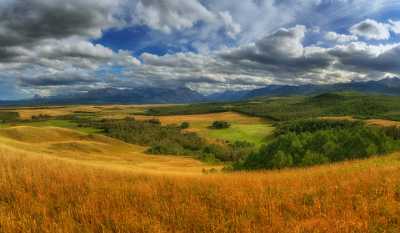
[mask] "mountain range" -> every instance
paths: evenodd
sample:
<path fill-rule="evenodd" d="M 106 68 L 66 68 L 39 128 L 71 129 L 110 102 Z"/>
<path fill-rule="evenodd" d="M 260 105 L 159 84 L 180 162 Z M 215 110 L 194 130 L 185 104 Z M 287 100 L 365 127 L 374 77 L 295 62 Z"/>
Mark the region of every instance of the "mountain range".
<path fill-rule="evenodd" d="M 229 91 L 207 95 L 203 95 L 186 87 L 172 88 L 142 87 L 144 88 L 122 89 L 108 88 L 93 90 L 79 94 L 69 95 L 61 95 L 46 97 L 36 97 L 31 99 L 8 101 L 0 101 L 0 105 L 4 106 L 19 105 L 51 105 L 74 104 L 125 104 L 180 103 L 214 102 L 237 101 L 245 100 L 263 96 L 269 97 L 278 96 L 303 95 L 313 95 L 330 92 L 352 91 L 364 93 L 369 93 L 389 95 L 400 95 L 400 78 L 388 78 L 377 81 L 357 82 L 342 83 L 322 85 L 271 85 L 258 89 L 243 91 Z"/>
<path fill-rule="evenodd" d="M 282 96 L 305 95 L 314 95 L 331 92 L 355 92 L 387 95 L 400 96 L 400 78 L 387 78 L 377 81 L 356 82 L 342 83 L 319 85 L 305 84 L 307 85 L 270 85 L 262 88 L 246 91 L 230 91 L 214 94 L 210 96 L 212 101 L 234 101 L 250 99 L 263 96 L 267 97 Z"/>

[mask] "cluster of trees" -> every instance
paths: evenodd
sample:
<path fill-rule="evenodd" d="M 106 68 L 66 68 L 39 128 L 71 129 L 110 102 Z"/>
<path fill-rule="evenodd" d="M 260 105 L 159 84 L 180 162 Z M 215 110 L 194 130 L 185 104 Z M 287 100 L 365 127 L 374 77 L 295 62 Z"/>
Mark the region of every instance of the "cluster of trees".
<path fill-rule="evenodd" d="M 386 118 L 386 115 L 393 111 L 400 110 L 400 102 L 398 97 L 366 95 L 354 93 L 328 93 L 310 97 L 294 96 L 290 97 L 262 98 L 258 99 L 258 101 L 238 103 L 234 105 L 233 110 L 247 114 L 267 118 L 276 121 L 289 121 L 327 115 L 349 115 L 361 118 Z"/>
<path fill-rule="evenodd" d="M 309 118 L 327 115 L 349 115 L 361 118 L 386 118 L 394 111 L 400 111 L 400 104 L 399 97 L 387 96 L 366 95 L 355 93 L 326 93 L 310 97 L 306 96 L 274 97 L 261 97 L 247 101 L 228 103 L 207 103 L 184 105 L 154 107 L 146 110 L 145 114 L 154 116 L 171 115 L 178 115 L 199 114 L 232 111 L 243 113 L 249 115 L 261 117 L 277 121 L 289 121 Z M 399 116 L 390 116 L 394 118 Z"/>
<path fill-rule="evenodd" d="M 367 158 L 373 155 L 381 155 L 389 152 L 399 146 L 397 132 L 391 135 L 384 129 L 364 126 L 362 123 L 358 123 L 345 121 L 342 122 L 338 121 L 333 122 L 321 120 L 312 120 L 308 121 L 304 121 L 289 123 L 278 129 L 279 135 L 270 143 L 261 148 L 260 151 L 249 156 L 245 160 L 235 164 L 235 169 L 280 169 L 289 167 L 308 166 L 347 160 Z"/>
<path fill-rule="evenodd" d="M 211 143 L 205 140 L 193 132 L 187 132 L 182 129 L 190 126 L 184 122 L 180 125 L 161 125 L 157 119 L 153 119 L 146 121 L 137 121 L 132 118 L 120 120 L 104 120 L 98 121 L 81 118 L 75 118 L 74 121 L 78 122 L 80 127 L 89 127 L 101 129 L 106 135 L 126 142 L 145 146 L 149 146 L 148 153 L 153 154 L 178 155 L 185 155 L 196 156 L 203 160 L 212 162 L 221 161 L 225 162 L 241 160 L 253 152 L 254 145 L 246 142 L 222 143 Z"/>
<path fill-rule="evenodd" d="M 202 104 L 180 105 L 164 107 L 156 107 L 148 109 L 145 113 L 147 115 L 157 116 L 170 115 L 187 115 L 198 114 L 213 113 L 226 112 L 227 110 L 224 106 L 223 104 L 217 103 L 200 103 Z"/>
<path fill-rule="evenodd" d="M 210 127 L 212 129 L 226 129 L 230 127 L 232 125 L 228 122 L 226 121 L 214 121 Z"/>
<path fill-rule="evenodd" d="M 20 118 L 20 116 L 18 112 L 0 112 L 0 123 L 10 123 L 18 121 Z"/>
<path fill-rule="evenodd" d="M 275 135 L 277 136 L 285 134 L 292 132 L 292 133 L 299 134 L 305 132 L 309 132 L 311 133 L 322 130 L 339 129 L 344 129 L 360 127 L 364 126 L 364 123 L 361 121 L 337 120 L 329 120 L 309 119 L 304 120 L 300 120 L 288 122 L 278 123 L 275 131 Z"/>
<path fill-rule="evenodd" d="M 396 140 L 400 140 L 400 127 L 394 126 L 390 126 L 392 127 L 385 127 L 384 130 L 386 135 Z"/>
<path fill-rule="evenodd" d="M 51 116 L 46 114 L 41 114 L 37 115 L 33 115 L 31 118 L 32 121 L 42 121 L 51 119 Z"/>

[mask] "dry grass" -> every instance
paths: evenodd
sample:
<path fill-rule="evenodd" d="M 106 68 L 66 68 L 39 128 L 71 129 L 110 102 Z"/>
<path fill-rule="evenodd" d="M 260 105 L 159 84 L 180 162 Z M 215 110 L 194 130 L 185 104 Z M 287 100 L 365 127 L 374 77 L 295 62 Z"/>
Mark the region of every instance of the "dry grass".
<path fill-rule="evenodd" d="M 179 124 L 183 122 L 188 122 L 192 124 L 200 123 L 203 124 L 210 124 L 215 121 L 228 121 L 232 123 L 245 124 L 260 124 L 266 122 L 262 118 L 254 117 L 250 117 L 242 114 L 231 112 L 225 112 L 221 113 L 200 114 L 192 115 L 185 115 L 163 116 L 156 117 L 150 116 L 135 116 L 135 119 L 140 120 L 147 120 L 155 118 L 159 119 L 163 124 Z"/>
<path fill-rule="evenodd" d="M 327 120 L 347 120 L 351 121 L 356 120 L 351 116 L 323 116 L 325 117 L 320 117 L 320 119 Z"/>
<path fill-rule="evenodd" d="M 400 231 L 400 162 L 398 154 L 385 158 L 301 170 L 288 170 L 280 172 L 272 172 L 186 176 L 141 175 L 136 173 L 94 168 L 43 157 L 38 157 L 9 151 L 2 149 L 0 155 L 0 232 L 154 232 L 272 232 L 293 233 L 308 232 L 347 233 L 389 232 L 396 233 Z"/>
<path fill-rule="evenodd" d="M 398 121 L 389 120 L 381 119 L 368 119 L 370 120 L 365 120 L 366 123 L 370 125 L 380 126 L 384 127 L 388 127 L 395 126 L 400 127 L 400 122 Z M 331 120 L 347 120 L 352 121 L 357 120 L 351 116 L 328 116 L 326 117 L 320 117 L 320 119 Z"/>
<path fill-rule="evenodd" d="M 53 106 L 55 107 L 41 108 L 28 108 L 28 107 L 9 110 L 0 110 L 3 111 L 15 111 L 19 113 L 20 114 L 20 118 L 24 120 L 31 119 L 33 115 L 34 116 L 42 115 L 46 115 L 54 117 L 61 116 L 69 115 L 77 111 L 92 112 L 97 112 L 101 110 L 102 109 L 97 108 L 94 106 L 69 106 L 65 107 L 59 106 Z"/>
<path fill-rule="evenodd" d="M 155 118 L 160 120 L 163 125 L 174 124 L 180 125 L 183 122 L 188 122 L 190 126 L 186 131 L 195 132 L 204 138 L 212 142 L 217 143 L 223 141 L 247 141 L 254 144 L 258 147 L 265 143 L 267 137 L 272 134 L 274 128 L 269 122 L 264 119 L 259 117 L 255 117 L 233 112 L 225 112 L 221 113 L 200 114 L 188 115 L 158 116 L 149 116 L 137 115 L 133 117 L 138 120 L 147 120 Z M 209 127 L 214 121 L 228 121 L 231 125 L 230 129 L 214 130 Z"/>
<path fill-rule="evenodd" d="M 129 144 L 100 135 L 88 135 L 72 130 L 54 127 L 39 127 L 19 126 L 4 129 L 0 129 L 0 149 L 7 149 L 13 153 L 22 153 L 37 156 L 62 159 L 73 163 L 116 170 L 129 170 L 138 172 L 170 174 L 191 175 L 202 174 L 203 169 L 220 168 L 217 166 L 206 165 L 197 160 L 191 158 L 172 156 L 153 156 L 143 153 L 147 148 Z"/>
<path fill-rule="evenodd" d="M 103 113 L 103 116 L 110 116 L 118 118 L 122 118 L 128 116 L 132 113 L 138 112 L 138 113 L 142 112 L 146 109 L 154 107 L 161 107 L 176 106 L 172 104 L 149 104 L 147 105 L 90 105 L 68 106 L 62 106 L 40 107 L 31 107 L 9 108 L 1 108 L 0 111 L 17 111 L 20 115 L 21 119 L 25 120 L 30 119 L 34 116 L 42 115 L 46 115 L 54 117 L 61 116 L 69 115 L 78 112 Z"/>
<path fill-rule="evenodd" d="M 377 119 L 370 119 L 372 120 L 367 120 L 366 122 L 371 125 L 375 125 L 379 126 L 390 127 L 395 126 L 400 127 L 400 122 L 396 121 L 389 120 Z"/>
<path fill-rule="evenodd" d="M 143 153 L 145 148 L 131 145 L 102 136 L 90 136 L 72 130 L 49 127 L 38 128 L 26 126 L 0 129 L 0 233 L 29 232 L 35 233 L 72 232 L 183 232 L 205 232 L 327 233 L 373 233 L 377 232 L 400 233 L 400 152 L 384 157 L 311 168 L 251 173 L 215 174 L 206 175 L 201 172 L 203 168 L 211 168 L 198 161 L 188 158 L 161 156 L 150 156 Z"/>

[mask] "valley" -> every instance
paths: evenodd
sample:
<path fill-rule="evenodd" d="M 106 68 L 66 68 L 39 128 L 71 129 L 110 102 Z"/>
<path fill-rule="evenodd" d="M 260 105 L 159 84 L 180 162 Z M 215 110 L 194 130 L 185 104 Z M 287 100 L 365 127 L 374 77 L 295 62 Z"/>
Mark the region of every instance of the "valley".
<path fill-rule="evenodd" d="M 343 114 L 323 114 L 319 100 L 310 102 L 309 97 L 263 99 L 255 101 L 218 104 L 164 105 L 94 105 L 6 108 L 0 109 L 0 190 L 0 232 L 176 232 L 321 232 L 397 232 L 400 228 L 400 198 L 400 145 L 399 122 L 392 118 L 382 117 L 381 113 L 354 115 L 342 108 Z M 377 109 L 385 109 L 388 104 L 397 105 L 388 97 L 379 97 L 373 102 Z M 301 105 L 304 99 L 307 106 L 300 115 L 288 110 L 288 104 Z M 226 128 L 214 128 L 215 122 L 226 122 Z M 282 120 L 272 120 L 267 114 L 279 114 Z M 350 100 L 346 98 L 337 103 L 342 106 Z M 352 109 L 357 109 L 362 101 L 353 103 Z M 254 114 L 247 113 L 251 107 Z M 317 111 L 321 113 L 313 117 Z"/>

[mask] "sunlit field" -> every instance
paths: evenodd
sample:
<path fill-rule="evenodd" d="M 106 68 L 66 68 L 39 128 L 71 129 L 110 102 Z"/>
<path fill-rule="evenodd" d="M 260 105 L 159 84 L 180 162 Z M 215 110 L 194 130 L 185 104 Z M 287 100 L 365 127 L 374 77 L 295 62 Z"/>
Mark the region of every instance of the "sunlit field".
<path fill-rule="evenodd" d="M 149 147 L 130 144 L 103 135 L 99 129 L 81 126 L 71 120 L 54 118 L 61 115 L 56 115 L 49 119 L 0 124 L 0 233 L 27 232 L 181 232 L 272 232 L 293 233 L 318 232 L 337 233 L 400 232 L 400 154 L 396 152 L 383 156 L 305 168 L 294 168 L 268 171 L 264 170 L 235 172 L 225 169 L 224 163 L 208 163 L 189 156 L 153 155 L 146 153 Z M 179 124 L 187 121 L 190 126 L 185 131 L 195 132 L 210 140 L 225 140 L 230 141 L 245 140 L 259 146 L 268 142 L 268 137 L 272 137 L 274 129 L 271 122 L 258 117 L 253 117 L 232 112 L 184 115 L 161 116 L 157 117 L 133 114 L 137 107 L 82 106 L 56 110 L 67 114 L 88 114 L 75 109 L 97 109 L 94 115 L 87 115 L 96 119 L 111 116 L 122 118 L 129 116 L 141 121 L 158 118 L 162 125 Z M 228 120 L 231 124 L 231 128 L 216 130 L 208 127 L 216 120 Z M 367 120 L 368 124 L 385 126 L 396 121 L 378 120 Z"/>
<path fill-rule="evenodd" d="M 80 0 L 0 0 L 0 233 L 400 233 L 400 0 Z"/>
<path fill-rule="evenodd" d="M 115 170 L 131 170 L 137 172 L 171 174 L 185 174 L 190 175 L 203 173 L 203 169 L 220 168 L 217 166 L 206 165 L 195 159 L 186 157 L 168 156 L 163 155 L 153 156 L 145 153 L 146 148 L 139 146 L 128 144 L 105 136 L 88 134 L 73 130 L 54 127 L 42 127 L 19 126 L 0 129 L 0 149 L 5 148 L 10 149 L 11 157 L 14 153 L 19 153 L 28 154 L 33 156 L 55 158 L 74 163 Z"/>
<path fill-rule="evenodd" d="M 102 167 L 97 168 L 46 157 L 21 153 L 1 148 L 0 160 L 0 232 L 174 232 L 341 232 L 400 232 L 400 156 L 396 154 L 383 158 L 306 169 L 286 170 L 279 172 L 268 172 L 183 176 L 170 175 L 140 174 L 127 170 L 115 170 Z"/>
<path fill-rule="evenodd" d="M 231 112 L 224 112 L 222 113 L 202 114 L 167 116 L 135 116 L 136 119 L 143 120 L 157 118 L 164 124 L 180 124 L 183 122 L 188 122 L 190 126 L 187 130 L 189 131 L 196 132 L 207 138 L 214 139 L 225 140 L 233 142 L 238 141 L 247 141 L 258 146 L 265 142 L 267 137 L 272 134 L 273 128 L 270 122 L 258 117 L 252 117 L 237 113 Z M 222 129 L 218 130 L 210 129 L 211 124 L 215 121 L 226 121 L 230 123 L 231 127 L 227 129 Z"/>

